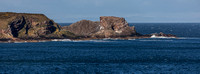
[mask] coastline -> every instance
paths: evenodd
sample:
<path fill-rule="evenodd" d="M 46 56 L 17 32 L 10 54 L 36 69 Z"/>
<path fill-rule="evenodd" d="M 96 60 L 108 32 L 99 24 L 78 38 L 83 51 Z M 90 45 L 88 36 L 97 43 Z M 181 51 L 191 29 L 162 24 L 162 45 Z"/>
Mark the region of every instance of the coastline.
<path fill-rule="evenodd" d="M 169 34 L 165 34 L 161 32 L 159 33 L 155 33 L 143 35 L 137 32 L 134 26 L 130 26 L 127 21 L 123 17 L 107 16 L 101 16 L 99 21 L 82 20 L 71 24 L 72 25 L 66 26 L 62 26 L 50 19 L 46 16 L 42 14 L 38 14 L 20 13 L 4 12 L 0 12 L 0 43 L 7 43 L 26 42 L 41 42 L 52 41 L 56 39 L 60 39 L 79 40 L 86 40 L 103 39 L 107 38 L 118 39 L 123 39 L 127 40 L 129 39 L 133 39 L 150 38 L 151 36 L 166 37 L 176 37 L 175 35 Z"/>
<path fill-rule="evenodd" d="M 145 36 L 147 37 L 143 36 L 139 37 L 137 36 L 133 36 L 135 37 L 122 37 L 108 38 L 94 38 L 96 37 L 90 38 L 84 38 L 70 39 L 65 38 L 61 39 L 44 39 L 30 40 L 21 40 L 23 39 L 19 40 L 9 40 L 5 41 L 4 39 L 4 41 L 0 40 L 0 43 L 31 43 L 42 42 L 46 42 L 61 41 L 84 41 L 93 40 L 108 39 L 114 39 L 125 40 L 140 39 L 153 38 L 155 37 L 149 37 Z M 171 38 L 178 39 L 178 37 L 163 37 L 166 38 Z M 158 36 L 157 38 L 159 38 Z"/>

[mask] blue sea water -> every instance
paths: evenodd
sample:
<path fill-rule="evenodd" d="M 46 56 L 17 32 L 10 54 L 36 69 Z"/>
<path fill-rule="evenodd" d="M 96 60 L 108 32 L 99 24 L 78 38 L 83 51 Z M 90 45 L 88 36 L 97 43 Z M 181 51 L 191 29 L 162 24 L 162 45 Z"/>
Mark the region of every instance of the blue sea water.
<path fill-rule="evenodd" d="M 130 26 L 135 26 L 137 31 L 143 34 L 156 33 L 162 32 L 167 33 L 174 34 L 181 37 L 177 39 L 169 38 L 159 38 L 137 39 L 124 40 L 116 39 L 103 39 L 99 40 L 77 41 L 64 40 L 62 41 L 41 42 L 35 43 L 0 43 L 0 73 L 34 73 L 56 73 L 60 74 L 64 73 L 71 74 L 102 74 L 130 74 L 153 73 L 151 74 L 160 73 L 165 73 L 194 74 L 200 74 L 200 23 L 131 23 Z M 70 23 L 65 23 L 61 26 L 68 25 Z"/>

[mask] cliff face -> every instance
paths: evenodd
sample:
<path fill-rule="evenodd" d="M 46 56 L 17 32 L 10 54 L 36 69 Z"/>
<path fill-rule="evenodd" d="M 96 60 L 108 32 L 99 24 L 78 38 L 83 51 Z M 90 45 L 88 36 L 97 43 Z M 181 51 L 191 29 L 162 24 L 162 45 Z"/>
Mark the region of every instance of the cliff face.
<path fill-rule="evenodd" d="M 95 34 L 96 36 L 105 37 L 119 37 L 132 36 L 137 35 L 137 32 L 136 32 L 134 27 L 130 27 L 126 20 L 124 18 L 109 16 L 104 16 L 100 17 L 100 30 Z"/>
<path fill-rule="evenodd" d="M 93 35 L 95 33 L 99 31 L 100 29 L 100 22 L 95 22 L 87 20 L 83 20 L 79 21 L 70 25 L 71 26 L 64 26 L 63 29 L 68 30 L 68 31 L 73 33 L 78 36 L 88 37 Z"/>
<path fill-rule="evenodd" d="M 76 35 L 81 36 L 98 37 L 102 38 L 115 37 L 119 37 L 132 36 L 137 35 L 136 31 L 135 31 L 134 27 L 130 27 L 129 25 L 124 18 L 109 16 L 104 16 L 100 17 L 100 22 L 96 22 L 85 20 L 84 20 L 74 23 L 69 26 L 62 27 L 65 29 L 75 34 Z"/>
<path fill-rule="evenodd" d="M 0 41 L 5 41 L 12 40 L 10 41 L 31 40 L 36 40 L 55 39 L 61 39 L 65 38 L 74 39 L 82 39 L 86 38 L 90 39 L 107 38 L 123 38 L 121 37 L 127 38 L 134 37 L 147 38 L 153 36 L 151 35 L 153 34 L 146 35 L 141 35 L 140 37 L 140 34 L 136 32 L 134 27 L 130 27 L 126 20 L 124 18 L 109 16 L 104 16 L 100 17 L 100 21 L 95 22 L 87 20 L 82 20 L 72 24 L 70 26 L 66 26 L 62 27 L 56 23 L 52 20 L 46 17 L 45 15 L 41 14 L 34 14 L 18 13 L 0 12 Z M 175 35 L 173 35 L 161 33 L 159 34 L 154 34 L 153 35 L 162 36 L 166 36 L 171 37 Z"/>
<path fill-rule="evenodd" d="M 52 20 L 51 20 L 44 15 L 42 14 L 34 14 L 16 13 L 5 13 L 1 12 L 0 15 L 0 38 L 9 38 L 14 39 L 12 38 L 29 39 L 33 39 L 50 38 L 61 38 L 65 36 L 68 36 L 70 33 L 66 31 L 64 31 L 60 29 L 61 27 Z"/>

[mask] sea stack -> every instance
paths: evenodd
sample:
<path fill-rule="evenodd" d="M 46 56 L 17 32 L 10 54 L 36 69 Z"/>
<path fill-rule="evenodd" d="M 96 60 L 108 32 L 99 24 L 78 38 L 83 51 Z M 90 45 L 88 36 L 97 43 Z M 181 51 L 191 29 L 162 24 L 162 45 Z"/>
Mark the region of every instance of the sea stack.
<path fill-rule="evenodd" d="M 95 22 L 87 20 L 82 20 L 72 24 L 70 26 L 66 26 L 62 28 L 69 31 L 73 33 L 78 36 L 94 37 L 101 38 L 108 38 L 121 37 L 134 36 L 139 34 L 136 32 L 134 27 L 130 27 L 126 20 L 123 18 L 111 16 L 101 16 L 100 18 L 100 22 L 98 21 Z"/>
<path fill-rule="evenodd" d="M 134 26 L 130 27 L 126 20 L 125 19 L 125 18 L 110 16 L 101 16 L 100 19 L 100 30 L 94 35 L 107 38 L 110 37 L 122 37 L 133 36 L 137 35 L 137 33 Z"/>

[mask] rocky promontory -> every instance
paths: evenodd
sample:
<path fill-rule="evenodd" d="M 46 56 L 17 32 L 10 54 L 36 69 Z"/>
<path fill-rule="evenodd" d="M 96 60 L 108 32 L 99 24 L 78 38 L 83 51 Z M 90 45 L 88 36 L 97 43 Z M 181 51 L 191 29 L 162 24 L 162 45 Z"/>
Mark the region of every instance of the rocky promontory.
<path fill-rule="evenodd" d="M 34 14 L 20 13 L 16 13 L 4 12 L 6 13 L 1 12 L 0 15 L 0 39 L 4 39 L 4 40 L 8 39 L 15 40 L 28 40 L 33 39 L 31 40 L 42 39 L 51 39 L 60 38 L 64 38 L 68 37 L 71 38 L 75 37 L 74 34 L 71 33 L 67 31 L 61 29 L 61 26 L 56 23 L 52 20 L 46 17 L 45 15 L 41 14 Z"/>
<path fill-rule="evenodd" d="M 37 42 L 37 40 L 42 40 L 61 39 L 77 39 L 81 40 L 88 39 L 92 39 L 111 38 L 121 38 L 125 39 L 132 38 L 148 38 L 152 36 L 151 34 L 147 35 L 142 35 L 138 33 L 136 31 L 134 26 L 130 26 L 124 18 L 111 16 L 104 16 L 100 17 L 100 21 L 96 21 L 84 20 L 79 21 L 68 26 L 64 26 L 62 27 L 49 18 L 42 14 L 35 14 L 21 13 L 1 12 L 0 13 L 0 42 L 4 42 L 9 41 L 13 42 L 14 41 L 24 41 Z M 174 35 L 166 34 L 162 33 L 158 35 L 160 35 L 170 37 L 175 37 Z"/>
<path fill-rule="evenodd" d="M 138 33 L 137 33 L 134 27 L 130 27 L 126 20 L 123 18 L 111 16 L 102 16 L 101 18 L 100 16 L 100 21 L 93 22 L 93 21 L 86 20 L 82 20 L 72 24 L 69 26 L 64 26 L 63 29 L 64 29 L 75 34 L 75 35 L 84 37 L 88 37 L 105 38 L 112 38 L 119 37 L 136 36 L 140 34 Z"/>

